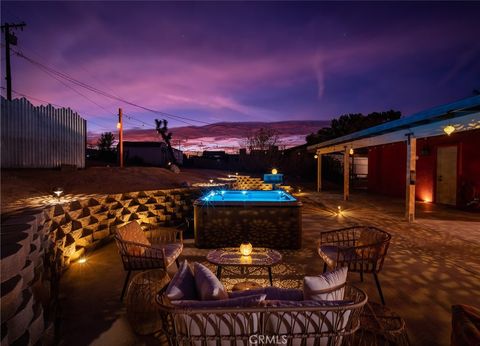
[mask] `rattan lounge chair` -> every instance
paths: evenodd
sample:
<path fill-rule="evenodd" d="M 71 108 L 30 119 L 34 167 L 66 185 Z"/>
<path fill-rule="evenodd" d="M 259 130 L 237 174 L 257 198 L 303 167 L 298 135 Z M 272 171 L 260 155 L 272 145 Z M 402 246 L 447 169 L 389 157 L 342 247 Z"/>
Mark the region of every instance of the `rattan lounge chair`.
<path fill-rule="evenodd" d="M 183 249 L 183 232 L 177 229 L 163 228 L 152 229 L 145 232 L 135 220 L 125 225 L 117 228 L 115 234 L 115 238 L 123 264 L 124 268 L 127 273 L 120 299 L 123 300 L 124 295 L 129 281 L 130 275 L 132 271 L 140 271 L 160 268 L 165 270 L 174 262 L 178 265 L 178 258 Z"/>
<path fill-rule="evenodd" d="M 378 277 L 378 274 L 382 268 L 387 252 L 391 236 L 390 234 L 375 227 L 367 226 L 355 226 L 353 227 L 345 228 L 321 233 L 320 240 L 318 246 L 318 253 L 324 262 L 324 271 L 341 267 L 348 266 L 349 272 L 359 272 L 363 283 L 363 273 L 372 273 L 382 302 L 385 306 L 385 302 Z"/>

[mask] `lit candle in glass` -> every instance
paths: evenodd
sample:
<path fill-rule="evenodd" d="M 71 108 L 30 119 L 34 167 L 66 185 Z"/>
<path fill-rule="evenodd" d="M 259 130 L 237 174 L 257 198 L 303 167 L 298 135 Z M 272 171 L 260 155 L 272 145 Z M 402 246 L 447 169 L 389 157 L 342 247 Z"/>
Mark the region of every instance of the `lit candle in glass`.
<path fill-rule="evenodd" d="M 249 256 L 252 252 L 253 248 L 251 243 L 247 242 L 240 244 L 240 253 L 244 256 Z"/>

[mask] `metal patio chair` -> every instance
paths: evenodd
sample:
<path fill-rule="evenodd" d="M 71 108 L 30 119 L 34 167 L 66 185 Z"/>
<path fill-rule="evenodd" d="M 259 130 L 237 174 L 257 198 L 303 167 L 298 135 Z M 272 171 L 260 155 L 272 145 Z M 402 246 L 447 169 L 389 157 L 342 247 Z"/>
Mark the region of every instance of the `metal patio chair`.
<path fill-rule="evenodd" d="M 348 266 L 348 271 L 360 273 L 361 280 L 363 283 L 363 273 L 372 273 L 383 305 L 385 302 L 380 283 L 378 278 L 378 274 L 381 270 L 385 259 L 391 238 L 390 234 L 380 229 L 370 226 L 355 226 L 346 228 L 331 231 L 323 232 L 322 231 L 318 245 L 318 253 L 324 262 L 324 272 L 328 269 L 333 269 Z"/>
<path fill-rule="evenodd" d="M 117 228 L 115 232 L 115 238 L 123 264 L 124 268 L 127 273 L 120 299 L 123 299 L 132 271 L 141 271 L 160 268 L 166 270 L 174 261 L 179 267 L 178 258 L 183 250 L 183 232 L 177 229 L 163 228 L 158 228 L 146 231 L 143 231 L 141 227 L 135 220 L 129 223 Z"/>

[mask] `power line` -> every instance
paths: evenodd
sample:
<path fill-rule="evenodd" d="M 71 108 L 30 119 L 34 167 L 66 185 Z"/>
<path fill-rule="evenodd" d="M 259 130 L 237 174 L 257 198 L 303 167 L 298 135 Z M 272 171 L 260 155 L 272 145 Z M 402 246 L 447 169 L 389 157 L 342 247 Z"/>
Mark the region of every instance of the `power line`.
<path fill-rule="evenodd" d="M 101 84 L 109 90 L 114 95 L 118 97 L 119 97 L 115 91 L 107 85 L 98 79 L 89 71 L 81 65 L 77 65 L 77 66 L 87 73 L 91 77 L 96 81 Z M 22 50 L 28 50 L 26 51 L 32 53 L 41 59 L 48 60 L 46 57 L 39 53 L 35 50 L 30 47 L 31 48 L 27 48 L 22 46 Z M 55 66 L 51 67 L 54 68 Z"/>
<path fill-rule="evenodd" d="M 60 83 L 66 87 L 72 90 L 79 95 L 108 113 L 112 113 L 110 111 L 84 94 L 80 92 L 73 87 L 67 84 L 57 77 L 48 71 L 47 70 L 43 70 L 46 74 L 55 79 Z"/>
<path fill-rule="evenodd" d="M 144 110 L 170 118 L 174 120 L 182 122 L 192 126 L 195 126 L 188 121 L 206 124 L 209 125 L 210 123 L 199 120 L 194 119 L 176 115 L 152 109 L 124 99 L 114 95 L 80 81 L 69 75 L 54 69 L 32 59 L 26 56 L 22 53 L 16 50 L 11 50 L 18 56 L 26 60 L 32 64 L 40 68 L 47 70 L 52 73 L 76 85 L 86 89 L 90 91 L 101 95 L 124 103 Z"/>

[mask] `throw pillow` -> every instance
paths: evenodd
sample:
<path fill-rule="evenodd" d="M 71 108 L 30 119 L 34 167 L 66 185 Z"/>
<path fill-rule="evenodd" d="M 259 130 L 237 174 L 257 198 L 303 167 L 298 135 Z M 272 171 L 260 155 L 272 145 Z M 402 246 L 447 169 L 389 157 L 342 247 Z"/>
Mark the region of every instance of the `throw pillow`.
<path fill-rule="evenodd" d="M 196 290 L 195 279 L 193 273 L 188 264 L 187 260 L 185 260 L 180 266 L 178 270 L 170 282 L 165 293 L 166 297 L 170 300 L 189 300 L 198 299 Z"/>
<path fill-rule="evenodd" d="M 344 285 L 346 281 L 348 271 L 348 267 L 343 267 L 330 272 L 328 272 L 318 276 L 306 276 L 304 279 L 304 300 L 343 300 L 344 296 Z"/>
<path fill-rule="evenodd" d="M 194 266 L 194 274 L 196 289 L 199 296 L 201 300 L 215 300 L 226 299 L 228 298 L 228 294 L 222 283 L 218 279 L 207 267 L 195 261 Z"/>

